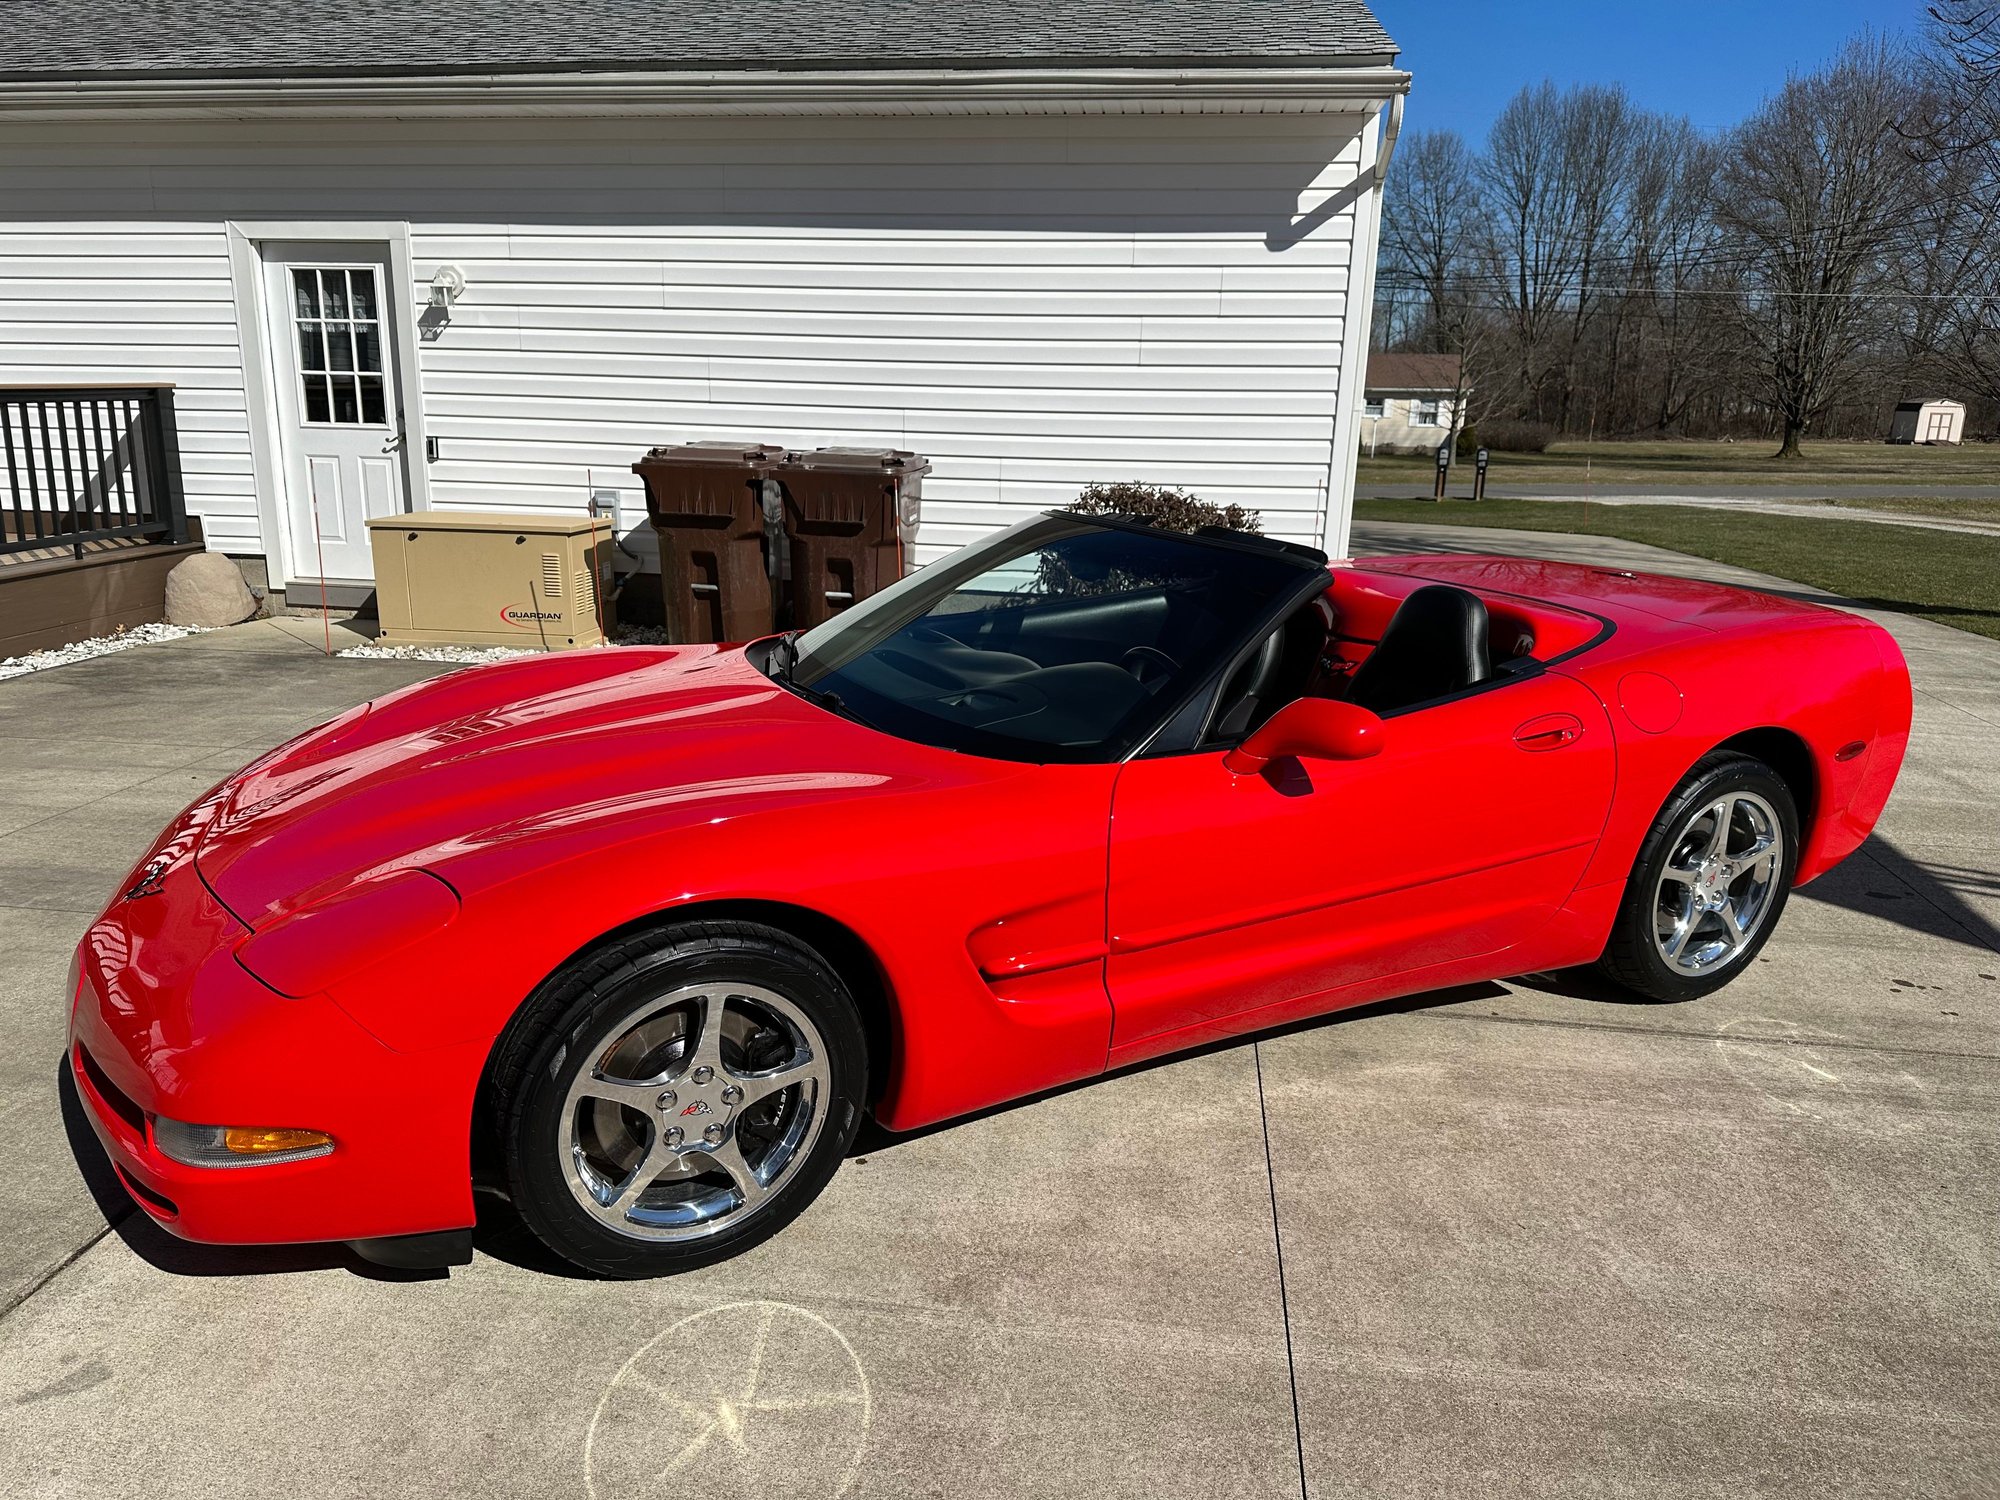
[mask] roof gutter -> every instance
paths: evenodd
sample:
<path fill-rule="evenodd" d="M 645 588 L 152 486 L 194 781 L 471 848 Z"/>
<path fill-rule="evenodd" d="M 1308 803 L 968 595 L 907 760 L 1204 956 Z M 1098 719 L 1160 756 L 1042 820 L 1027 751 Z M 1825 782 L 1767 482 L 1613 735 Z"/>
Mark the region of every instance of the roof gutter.
<path fill-rule="evenodd" d="M 0 80 L 0 119 L 306 117 L 379 115 L 434 116 L 717 114 L 974 114 L 994 112 L 1180 112 L 1187 109 L 1340 113 L 1378 108 L 1393 99 L 1397 121 L 1411 75 L 1391 66 L 809 70 L 783 71 L 447 74 L 364 78 L 265 77 L 228 79 Z"/>

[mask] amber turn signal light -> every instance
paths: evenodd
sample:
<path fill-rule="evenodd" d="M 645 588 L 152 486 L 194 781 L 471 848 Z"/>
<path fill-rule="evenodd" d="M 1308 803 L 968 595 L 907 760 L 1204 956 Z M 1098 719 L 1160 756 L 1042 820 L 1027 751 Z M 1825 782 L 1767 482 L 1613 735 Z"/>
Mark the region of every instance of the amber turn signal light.
<path fill-rule="evenodd" d="M 302 1151 L 331 1146 L 331 1138 L 323 1132 L 291 1128 L 225 1127 L 223 1139 L 225 1149 L 238 1155 L 255 1156 Z"/>
<path fill-rule="evenodd" d="M 186 1165 L 204 1167 L 243 1167 L 309 1159 L 330 1154 L 335 1146 L 330 1135 L 317 1130 L 275 1127 L 233 1127 L 192 1125 L 157 1116 L 152 1118 L 153 1140 L 164 1156 Z"/>

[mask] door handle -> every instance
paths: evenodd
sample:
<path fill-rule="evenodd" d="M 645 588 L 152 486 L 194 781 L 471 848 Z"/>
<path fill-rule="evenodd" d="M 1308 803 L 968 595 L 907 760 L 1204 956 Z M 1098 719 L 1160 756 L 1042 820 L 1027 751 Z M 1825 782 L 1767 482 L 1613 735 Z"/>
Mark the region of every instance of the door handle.
<path fill-rule="evenodd" d="M 1574 716 L 1566 714 L 1550 714 L 1531 719 L 1518 727 L 1513 736 L 1515 743 L 1528 752 L 1539 752 L 1559 749 L 1574 743 L 1582 737 L 1584 730 L 1582 722 Z"/>
<path fill-rule="evenodd" d="M 406 436 L 405 431 L 399 427 L 398 431 L 384 444 L 381 451 L 385 454 L 395 453 L 401 450 L 405 442 Z"/>

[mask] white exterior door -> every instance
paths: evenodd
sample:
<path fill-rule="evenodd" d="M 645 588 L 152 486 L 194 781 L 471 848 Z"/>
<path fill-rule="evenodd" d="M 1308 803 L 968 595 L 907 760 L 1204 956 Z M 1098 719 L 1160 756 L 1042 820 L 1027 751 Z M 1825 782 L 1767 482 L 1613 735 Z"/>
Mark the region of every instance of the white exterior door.
<path fill-rule="evenodd" d="M 285 560 L 289 580 L 371 581 L 374 575 L 365 519 L 409 510 L 400 397 L 396 381 L 396 327 L 386 246 L 334 243 L 265 244 L 266 309 L 283 451 Z"/>

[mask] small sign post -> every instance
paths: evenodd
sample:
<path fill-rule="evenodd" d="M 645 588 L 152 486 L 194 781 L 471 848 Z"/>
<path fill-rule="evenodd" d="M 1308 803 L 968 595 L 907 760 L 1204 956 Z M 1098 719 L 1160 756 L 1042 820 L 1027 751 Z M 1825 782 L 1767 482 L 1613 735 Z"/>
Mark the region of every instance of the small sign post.
<path fill-rule="evenodd" d="M 1436 454 L 1436 469 L 1433 500 L 1440 501 L 1445 500 L 1452 457 L 1452 441 L 1448 439 L 1439 445 Z"/>
<path fill-rule="evenodd" d="M 1484 501 L 1486 488 L 1489 464 L 1489 451 L 1484 445 L 1476 450 L 1473 500 Z"/>

